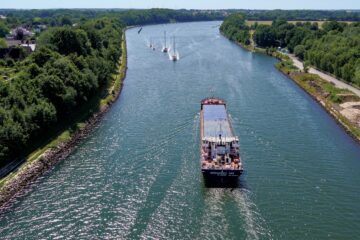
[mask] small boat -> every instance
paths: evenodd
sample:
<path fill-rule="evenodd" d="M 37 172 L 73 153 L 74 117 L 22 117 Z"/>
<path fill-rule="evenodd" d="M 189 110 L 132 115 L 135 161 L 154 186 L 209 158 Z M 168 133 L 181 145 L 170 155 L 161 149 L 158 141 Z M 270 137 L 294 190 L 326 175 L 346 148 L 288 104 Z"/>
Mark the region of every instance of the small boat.
<path fill-rule="evenodd" d="M 169 50 L 166 43 L 166 31 L 164 31 L 164 48 L 163 46 L 162 52 L 167 53 Z"/>
<path fill-rule="evenodd" d="M 178 56 L 176 51 L 175 38 L 174 36 L 173 41 L 173 49 L 171 57 L 172 62 L 173 61 L 177 61 L 178 60 Z"/>
<path fill-rule="evenodd" d="M 150 43 L 149 47 L 153 50 L 155 50 L 155 45 L 153 43 L 151 37 L 150 39 Z"/>

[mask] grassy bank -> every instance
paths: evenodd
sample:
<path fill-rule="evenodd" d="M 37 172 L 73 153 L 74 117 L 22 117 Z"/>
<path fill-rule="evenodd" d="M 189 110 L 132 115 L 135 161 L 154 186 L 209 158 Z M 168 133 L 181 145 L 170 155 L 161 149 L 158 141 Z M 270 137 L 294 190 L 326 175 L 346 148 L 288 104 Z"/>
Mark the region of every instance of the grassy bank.
<path fill-rule="evenodd" d="M 318 102 L 319 102 L 324 109 L 333 116 L 336 121 L 356 140 L 360 143 L 360 128 L 357 124 L 357 122 L 350 119 L 342 114 L 344 103 L 360 102 L 360 98 L 348 90 L 335 87 L 332 83 L 327 82 L 317 75 L 303 72 L 300 71 L 293 65 L 291 60 L 287 59 L 283 60 L 276 64 L 276 68 L 286 75 L 291 79 L 299 86 L 303 89 Z"/>
<path fill-rule="evenodd" d="M 97 94 L 89 101 L 81 107 L 74 117 L 71 122 L 67 123 L 67 126 L 62 126 L 62 130 L 56 136 L 49 140 L 42 146 L 27 156 L 25 161 L 19 168 L 0 180 L 0 208 L 6 204 L 11 199 L 24 189 L 40 175 L 65 156 L 69 154 L 77 142 L 90 132 L 93 127 L 107 110 L 112 103 L 116 100 L 120 93 L 122 88 L 122 83 L 126 75 L 127 63 L 127 56 L 125 32 L 123 34 L 123 40 L 121 44 L 122 52 L 121 58 L 118 63 L 118 68 L 116 72 L 109 81 L 108 85 L 102 91 Z"/>

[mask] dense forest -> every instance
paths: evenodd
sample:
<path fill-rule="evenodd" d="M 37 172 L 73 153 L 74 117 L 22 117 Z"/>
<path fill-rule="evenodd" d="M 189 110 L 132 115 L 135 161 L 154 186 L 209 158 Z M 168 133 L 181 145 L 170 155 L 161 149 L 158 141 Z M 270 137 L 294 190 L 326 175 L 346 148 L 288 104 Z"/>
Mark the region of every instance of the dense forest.
<path fill-rule="evenodd" d="M 220 27 L 220 31 L 224 34 L 231 40 L 242 43 L 242 44 L 249 45 L 250 43 L 250 31 L 249 33 L 250 28 L 246 25 L 244 14 L 237 13 L 231 15 L 223 21 L 222 25 Z"/>
<path fill-rule="evenodd" d="M 76 27 L 65 26 L 52 28 L 40 37 L 38 50 L 22 61 L 16 63 L 14 67 L 20 70 L 11 81 L 0 81 L 0 160 L 2 164 L 20 153 L 24 153 L 30 143 L 40 136 L 45 135 L 57 124 L 66 118 L 71 117 L 72 113 L 82 104 L 90 99 L 100 88 L 106 84 L 111 75 L 116 69 L 116 65 L 121 53 L 120 45 L 122 34 L 122 27 L 118 21 L 102 18 L 103 19 L 90 20 Z"/>
<path fill-rule="evenodd" d="M 308 22 L 303 23 L 299 22 L 295 24 L 289 23 L 285 20 L 281 19 L 277 19 L 270 25 L 255 24 L 249 28 L 254 31 L 253 40 L 258 47 L 267 48 L 286 48 L 307 63 L 332 74 L 346 81 L 355 85 L 360 86 L 360 22 L 348 23 L 332 21 L 325 22 L 320 28 L 317 22 L 312 23 Z M 226 18 L 221 27 L 221 31 L 229 38 L 246 45 L 250 44 L 250 35 L 243 32 L 247 30 L 244 20 L 244 16 L 235 14 Z"/>
<path fill-rule="evenodd" d="M 119 9 L 65 9 L 25 10 L 0 9 L 0 15 L 4 15 L 8 17 L 10 22 L 17 23 L 38 23 L 40 19 L 43 24 L 58 25 L 64 17 L 73 21 L 78 22 L 82 20 L 87 20 L 92 18 L 108 16 L 116 17 L 120 17 L 127 22 L 129 21 L 147 23 L 143 20 L 149 21 L 152 17 L 151 23 L 155 23 L 167 22 L 176 20 L 179 21 L 220 20 L 233 13 L 241 13 L 249 20 L 275 20 L 279 18 L 290 20 L 325 20 L 348 21 L 360 21 L 360 11 L 332 10 L 334 11 L 326 10 L 255 10 L 233 9 L 211 10 L 188 10 L 182 9 L 178 10 L 166 9 L 135 10 Z"/>
<path fill-rule="evenodd" d="M 190 21 L 198 21 L 221 20 L 226 16 L 226 12 L 214 10 L 213 11 L 193 10 L 183 10 L 161 9 L 137 10 L 109 9 L 87 9 L 79 10 L 65 9 L 43 10 L 0 10 L 0 15 L 5 15 L 7 24 L 13 27 L 20 24 L 30 26 L 41 24 L 45 24 L 51 26 L 71 25 L 75 23 L 79 23 L 84 22 L 90 19 L 105 17 L 115 19 L 127 25 L 155 24 L 158 23 L 181 22 Z"/>
<path fill-rule="evenodd" d="M 248 20 L 259 20 L 257 21 L 266 20 L 275 20 L 279 18 L 288 20 L 289 21 L 293 20 L 304 21 L 317 21 L 322 20 L 345 21 L 360 21 L 360 11 L 336 10 L 332 10 L 334 11 L 328 10 L 240 10 L 240 12 L 244 14 Z"/>

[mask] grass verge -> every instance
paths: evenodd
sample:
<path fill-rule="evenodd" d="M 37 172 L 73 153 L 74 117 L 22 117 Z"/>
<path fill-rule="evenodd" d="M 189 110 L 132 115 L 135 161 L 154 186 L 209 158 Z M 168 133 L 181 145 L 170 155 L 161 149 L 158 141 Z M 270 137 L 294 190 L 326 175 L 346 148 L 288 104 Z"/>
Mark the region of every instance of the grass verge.
<path fill-rule="evenodd" d="M 345 97 L 351 96 L 351 101 L 360 101 L 360 98 L 355 95 L 350 91 L 345 89 L 341 89 L 326 81 L 319 76 L 315 74 L 301 72 L 294 66 L 292 64 L 291 60 L 286 60 L 276 64 L 276 68 L 286 75 L 291 79 L 299 86 L 303 89 L 318 102 L 327 112 L 331 114 L 334 118 L 355 140 L 360 143 L 360 128 L 353 122 L 340 113 L 340 104 L 349 101 Z"/>

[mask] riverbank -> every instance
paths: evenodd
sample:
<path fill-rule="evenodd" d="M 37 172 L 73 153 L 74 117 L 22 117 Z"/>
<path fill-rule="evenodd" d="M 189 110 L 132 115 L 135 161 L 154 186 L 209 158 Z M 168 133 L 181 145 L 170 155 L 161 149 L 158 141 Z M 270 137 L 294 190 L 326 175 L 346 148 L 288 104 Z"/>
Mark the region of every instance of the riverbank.
<path fill-rule="evenodd" d="M 95 102 L 90 102 L 94 106 L 99 106 L 96 113 L 92 114 L 92 116 L 85 121 L 80 121 L 73 124 L 77 128 L 73 131 L 73 126 L 62 132 L 48 144 L 37 150 L 29 155 L 24 163 L 16 170 L 0 180 L 0 211 L 4 210 L 12 204 L 13 200 L 27 190 L 38 177 L 45 173 L 60 161 L 67 157 L 78 143 L 89 134 L 120 95 L 124 80 L 126 76 L 127 64 L 127 51 L 125 34 L 126 28 L 123 32 L 121 45 L 122 51 L 121 57 L 118 64 L 118 69 L 113 76 L 107 89 L 107 93 L 104 97 L 94 99 Z"/>
<path fill-rule="evenodd" d="M 346 132 L 352 136 L 360 144 L 360 98 L 357 92 L 353 93 L 353 87 L 338 87 L 344 85 L 344 83 L 338 80 L 334 79 L 328 81 L 323 79 L 323 76 L 318 74 L 318 72 L 312 69 L 308 72 L 304 72 L 304 70 L 298 67 L 298 64 L 295 64 L 293 59 L 289 56 L 276 51 L 255 47 L 254 44 L 246 45 L 233 41 L 239 46 L 249 51 L 268 55 L 276 58 L 280 60 L 280 63 L 276 64 L 276 68 L 292 80 L 306 92 L 315 100 L 335 119 L 338 124 L 344 128 Z M 222 32 L 221 34 L 226 37 Z"/>
<path fill-rule="evenodd" d="M 286 59 L 276 64 L 276 68 L 292 80 L 306 92 L 324 108 L 337 122 L 341 126 L 360 144 L 360 97 L 355 94 L 351 91 L 347 89 L 337 87 L 334 83 L 326 81 L 318 75 L 301 71 L 295 66 L 293 64 L 292 60 Z"/>
<path fill-rule="evenodd" d="M 339 88 L 342 88 L 347 89 L 356 94 L 356 95 L 360 97 L 360 90 L 357 86 L 347 83 L 343 80 L 336 78 L 335 76 L 328 73 L 322 71 L 313 66 L 309 66 L 307 72 L 308 70 L 308 73 L 316 74 L 318 75 L 325 80 L 332 83 Z M 300 61 L 297 57 L 292 54 L 287 54 L 291 59 L 292 60 L 294 65 L 302 71 L 304 69 L 304 65 L 302 61 Z"/>

